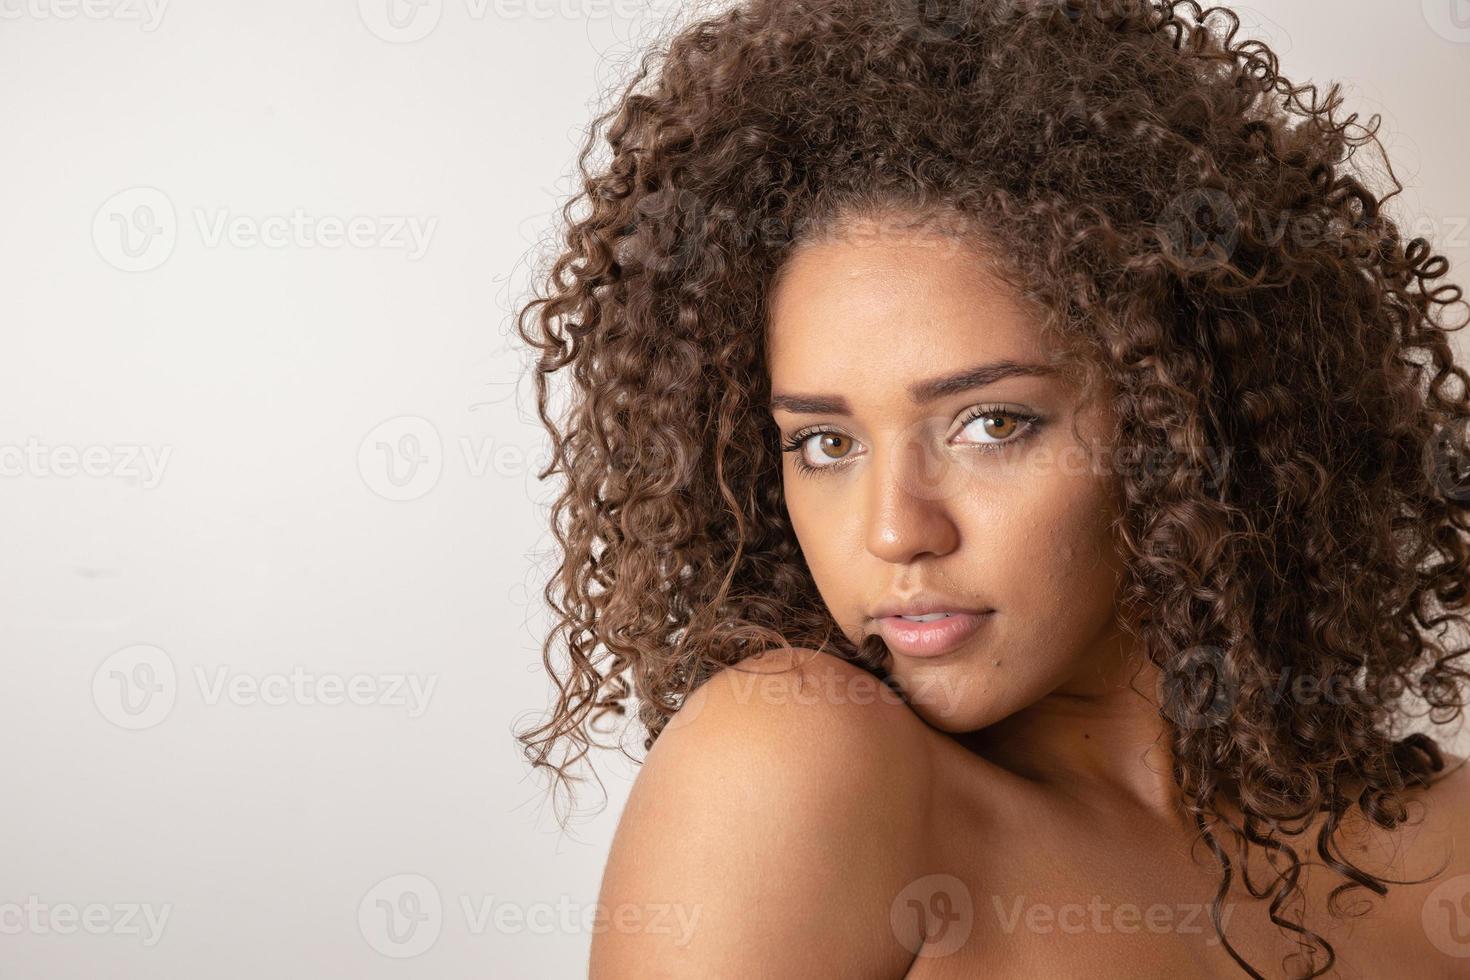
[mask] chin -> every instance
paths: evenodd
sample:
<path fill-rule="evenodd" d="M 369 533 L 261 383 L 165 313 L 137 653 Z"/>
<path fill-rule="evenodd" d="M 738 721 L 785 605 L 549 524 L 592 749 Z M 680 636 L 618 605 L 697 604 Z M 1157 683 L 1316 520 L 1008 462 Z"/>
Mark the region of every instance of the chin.
<path fill-rule="evenodd" d="M 907 695 L 911 709 L 932 727 L 950 734 L 958 734 L 982 728 L 999 720 L 1014 710 L 1014 706 L 1001 703 L 988 695 L 991 689 L 990 680 L 976 674 L 972 666 L 960 664 L 945 666 L 935 664 L 904 670 L 896 676 Z"/>
<path fill-rule="evenodd" d="M 956 735 L 979 730 L 1002 721 L 1041 700 L 1061 682 L 1065 675 L 1057 673 L 1054 665 L 1025 664 L 1025 657 L 1005 657 L 1002 664 L 995 655 L 961 656 L 891 662 L 892 675 L 902 688 L 913 711 L 933 728 Z"/>

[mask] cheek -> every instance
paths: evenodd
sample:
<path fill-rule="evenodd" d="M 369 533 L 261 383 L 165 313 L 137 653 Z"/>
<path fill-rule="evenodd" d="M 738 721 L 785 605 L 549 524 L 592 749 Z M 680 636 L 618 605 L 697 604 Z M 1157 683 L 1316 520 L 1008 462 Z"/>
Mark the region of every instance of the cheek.
<path fill-rule="evenodd" d="M 1063 474 L 1053 477 L 1040 476 L 1007 493 L 1003 503 L 983 507 L 971 532 L 972 539 L 982 543 L 982 573 L 995 592 L 997 604 L 1010 611 L 1013 626 L 1051 633 L 1068 623 L 1083 627 L 1109 615 L 1114 605 L 1122 564 L 1115 550 L 1112 523 L 1115 515 L 1111 484 L 1100 477 Z"/>
<path fill-rule="evenodd" d="M 827 607 L 839 618 L 850 617 L 852 611 L 844 608 L 843 602 L 865 594 L 861 573 L 871 559 L 865 552 L 861 514 L 828 496 L 799 490 L 786 495 L 786 507 L 802 556 Z"/>
<path fill-rule="evenodd" d="M 823 524 L 841 518 L 829 506 L 824 513 L 813 506 L 810 494 L 789 490 L 785 494 L 786 510 L 802 553 L 814 574 L 818 574 L 818 566 L 828 562 L 827 551 L 831 549 L 834 538 L 830 533 L 823 533 Z"/>

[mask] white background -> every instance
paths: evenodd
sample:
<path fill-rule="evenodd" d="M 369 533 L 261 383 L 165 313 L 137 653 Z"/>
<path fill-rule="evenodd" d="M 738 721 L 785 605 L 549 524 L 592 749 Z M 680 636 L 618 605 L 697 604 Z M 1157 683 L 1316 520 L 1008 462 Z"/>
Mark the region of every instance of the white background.
<path fill-rule="evenodd" d="M 511 736 L 550 704 L 540 660 L 540 587 L 550 566 L 544 508 L 555 490 L 535 480 L 546 448 L 510 323 L 572 181 L 583 130 L 644 43 L 680 7 L 624 0 L 432 0 L 395 28 L 384 0 L 212 2 L 0 0 L 0 267 L 0 445 L 62 452 L 0 478 L 0 734 L 0 902 L 103 916 L 101 934 L 0 930 L 0 977 L 568 977 L 584 974 L 589 935 L 582 927 L 634 768 L 612 752 L 597 760 L 609 804 L 563 835 Z M 1470 251 L 1470 194 L 1462 170 L 1470 149 L 1470 5 L 1462 1 L 1286 0 L 1237 8 L 1294 80 L 1345 81 L 1354 109 L 1385 114 L 1382 133 L 1405 189 L 1395 212 L 1449 253 L 1461 283 Z M 369 683 L 368 703 L 263 702 L 250 688 L 300 669 L 314 682 Z M 378 899 L 412 893 L 427 918 L 412 947 L 374 930 Z M 299 212 L 307 235 L 266 245 L 246 236 Z M 121 700 L 123 677 L 159 687 L 148 714 Z M 128 904 L 169 914 L 155 943 L 141 917 L 119 926 Z M 422 705 L 387 689 L 395 676 L 433 685 Z M 93 452 L 92 473 L 65 474 L 67 448 Z M 332 224 L 354 220 L 357 244 L 332 244 Z M 402 484 L 404 451 L 430 460 Z M 594 810 L 603 800 L 594 783 L 579 802 Z"/>

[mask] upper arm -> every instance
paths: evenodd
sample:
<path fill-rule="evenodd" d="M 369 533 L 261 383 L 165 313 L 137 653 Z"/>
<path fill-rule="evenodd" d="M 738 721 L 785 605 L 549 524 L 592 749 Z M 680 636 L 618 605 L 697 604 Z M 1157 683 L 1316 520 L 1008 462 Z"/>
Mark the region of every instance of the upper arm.
<path fill-rule="evenodd" d="M 617 980 L 624 977 L 797 976 L 897 977 L 912 959 L 890 925 L 894 903 L 918 873 L 928 789 L 927 755 L 912 726 L 921 723 L 866 673 L 829 655 L 800 651 L 809 660 L 784 673 L 770 673 L 771 653 L 715 675 L 690 697 L 685 722 L 664 729 L 638 774 L 613 841 L 599 899 L 602 924 L 593 936 L 591 980 Z"/>

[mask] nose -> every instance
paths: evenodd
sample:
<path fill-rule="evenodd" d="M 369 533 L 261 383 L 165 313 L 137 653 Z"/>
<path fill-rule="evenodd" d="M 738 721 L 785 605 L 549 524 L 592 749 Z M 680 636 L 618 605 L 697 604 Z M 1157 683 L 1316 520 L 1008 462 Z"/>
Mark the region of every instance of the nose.
<path fill-rule="evenodd" d="M 870 553 L 884 561 L 895 564 L 910 563 L 926 554 L 943 557 L 959 545 L 959 530 L 953 518 L 952 507 L 955 484 L 943 461 L 920 443 L 912 441 L 907 447 L 899 446 L 865 474 L 869 480 L 866 535 L 866 546 Z"/>

